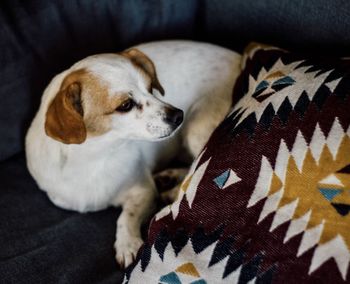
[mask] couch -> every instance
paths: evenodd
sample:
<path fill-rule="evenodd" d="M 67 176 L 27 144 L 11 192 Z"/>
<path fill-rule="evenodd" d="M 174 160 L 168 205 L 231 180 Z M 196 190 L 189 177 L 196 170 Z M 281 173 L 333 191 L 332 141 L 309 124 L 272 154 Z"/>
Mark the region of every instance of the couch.
<path fill-rule="evenodd" d="M 24 155 L 24 135 L 38 107 L 43 90 L 53 76 L 87 55 L 104 52 L 116 52 L 135 44 L 146 41 L 177 38 L 207 41 L 239 51 L 251 40 L 277 45 L 295 51 L 321 56 L 347 56 L 350 45 L 350 3 L 345 1 L 305 0 L 296 2 L 290 1 L 261 0 L 257 1 L 247 0 L 218 1 L 192 0 L 127 1 L 107 0 L 46 1 L 42 0 L 5 0 L 0 3 L 0 203 L 0 283 L 122 283 L 123 272 L 118 268 L 114 258 L 113 246 L 115 235 L 115 223 L 121 208 L 111 208 L 100 212 L 84 214 L 62 210 L 52 205 L 44 193 L 40 191 L 28 172 Z"/>

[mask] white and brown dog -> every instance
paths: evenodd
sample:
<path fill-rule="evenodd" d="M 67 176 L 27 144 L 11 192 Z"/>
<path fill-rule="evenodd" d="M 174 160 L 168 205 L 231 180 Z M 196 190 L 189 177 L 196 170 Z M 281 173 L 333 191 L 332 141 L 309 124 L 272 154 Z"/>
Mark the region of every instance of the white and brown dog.
<path fill-rule="evenodd" d="M 26 151 L 28 168 L 41 189 L 46 192 L 53 203 L 62 208 L 84 212 L 100 210 L 110 206 L 122 206 L 123 210 L 117 222 L 116 244 L 116 259 L 123 266 L 129 265 L 143 242 L 140 235 L 140 225 L 153 212 L 157 192 L 152 174 L 166 166 L 168 162 L 185 149 L 194 158 L 200 151 L 215 128 L 227 113 L 231 104 L 232 89 L 236 78 L 239 73 L 240 55 L 232 51 L 209 44 L 186 41 L 167 41 L 144 44 L 117 54 L 103 54 L 87 57 L 53 78 L 43 95 L 40 107 L 26 136 Z M 175 131 L 183 123 L 182 127 Z"/>

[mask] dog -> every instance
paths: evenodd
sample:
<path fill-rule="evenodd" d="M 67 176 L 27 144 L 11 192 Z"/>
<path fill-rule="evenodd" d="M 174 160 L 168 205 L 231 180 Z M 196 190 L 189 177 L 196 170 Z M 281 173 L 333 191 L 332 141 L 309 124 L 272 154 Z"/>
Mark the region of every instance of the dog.
<path fill-rule="evenodd" d="M 163 41 L 142 44 L 119 53 L 93 55 L 82 60 L 54 77 L 43 93 L 40 106 L 26 135 L 26 155 L 28 168 L 41 190 L 45 191 L 52 202 L 60 208 L 82 212 L 102 210 L 110 206 L 122 206 L 122 212 L 117 221 L 116 239 L 115 244 L 117 262 L 124 268 L 131 264 L 143 242 L 141 236 L 140 229 L 142 222 L 154 212 L 156 199 L 158 194 L 152 174 L 164 169 L 172 159 L 181 153 L 185 153 L 192 158 L 199 154 L 212 132 L 229 111 L 233 86 L 240 69 L 241 56 L 236 52 L 217 46 L 206 43 L 186 41 Z"/>

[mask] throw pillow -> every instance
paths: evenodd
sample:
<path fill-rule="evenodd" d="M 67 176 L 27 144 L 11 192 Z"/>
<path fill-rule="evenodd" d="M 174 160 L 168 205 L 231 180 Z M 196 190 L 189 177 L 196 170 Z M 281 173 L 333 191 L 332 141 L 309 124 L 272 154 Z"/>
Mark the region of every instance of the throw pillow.
<path fill-rule="evenodd" d="M 165 208 L 154 217 L 150 227 L 147 241 L 140 251 L 134 266 L 126 274 L 125 283 L 189 283 L 193 284 L 214 283 L 336 283 L 349 282 L 350 240 L 350 66 L 346 60 L 330 60 L 306 58 L 281 49 L 254 44 L 246 49 L 242 65 L 243 71 L 236 84 L 233 96 L 235 103 L 230 114 L 214 133 L 202 153 L 196 160 L 183 184 L 176 202 Z"/>

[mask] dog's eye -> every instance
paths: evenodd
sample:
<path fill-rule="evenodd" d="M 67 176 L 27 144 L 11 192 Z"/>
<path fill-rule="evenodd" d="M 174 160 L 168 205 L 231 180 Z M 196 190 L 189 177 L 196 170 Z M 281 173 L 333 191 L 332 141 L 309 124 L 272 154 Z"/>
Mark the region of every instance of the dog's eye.
<path fill-rule="evenodd" d="M 123 112 L 127 112 L 129 111 L 134 107 L 135 103 L 132 99 L 128 99 L 128 100 L 124 102 L 119 106 L 116 109 L 116 111 Z"/>

